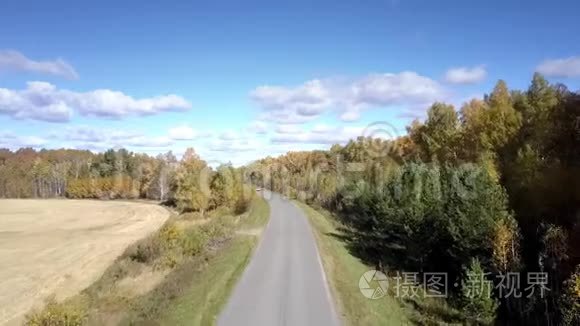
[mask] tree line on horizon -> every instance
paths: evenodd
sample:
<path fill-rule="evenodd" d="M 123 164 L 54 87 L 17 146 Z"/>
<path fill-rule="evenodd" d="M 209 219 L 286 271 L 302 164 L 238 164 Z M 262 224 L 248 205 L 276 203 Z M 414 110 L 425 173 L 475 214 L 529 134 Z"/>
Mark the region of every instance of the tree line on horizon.
<path fill-rule="evenodd" d="M 207 211 L 222 207 L 228 207 L 237 213 L 245 211 L 249 204 L 252 193 L 245 184 L 238 170 L 230 164 L 225 164 L 213 169 L 190 147 L 179 161 L 171 151 L 154 157 L 144 154 L 134 153 L 124 149 L 111 149 L 101 153 L 93 153 L 87 150 L 60 149 L 54 150 L 23 148 L 15 151 L 0 148 L 0 198 L 54 198 L 63 197 L 75 199 L 147 199 L 159 201 L 175 207 L 181 212 L 198 212 L 203 216 Z"/>
<path fill-rule="evenodd" d="M 328 150 L 290 152 L 277 158 L 267 157 L 246 166 L 252 182 L 327 209 L 341 222 L 349 248 L 355 255 L 380 269 L 408 271 L 449 273 L 449 284 L 464 285 L 452 289 L 448 303 L 462 312 L 468 322 L 486 324 L 580 325 L 580 94 L 560 84 L 551 84 L 536 72 L 527 90 L 510 90 L 502 79 L 483 99 L 472 99 L 458 110 L 447 103 L 435 103 L 428 109 L 425 121 L 415 120 L 407 129 L 407 134 L 394 140 L 385 140 L 360 137 L 343 145 L 334 145 Z M 527 273 L 548 273 L 547 291 L 536 290 L 531 296 L 504 297 L 495 286 L 490 297 L 473 298 L 466 295 L 468 275 L 476 274 L 489 282 L 510 272 L 519 273 L 521 291 L 531 285 Z"/>

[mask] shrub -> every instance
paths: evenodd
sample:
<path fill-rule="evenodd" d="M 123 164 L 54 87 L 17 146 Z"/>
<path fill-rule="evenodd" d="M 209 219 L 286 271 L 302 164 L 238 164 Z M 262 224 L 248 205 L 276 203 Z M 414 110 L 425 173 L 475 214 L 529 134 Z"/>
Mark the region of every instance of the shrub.
<path fill-rule="evenodd" d="M 177 266 L 182 259 L 181 255 L 177 253 L 174 251 L 167 251 L 169 252 L 165 252 L 161 261 L 161 265 L 165 267 L 167 267 L 171 269 Z"/>
<path fill-rule="evenodd" d="M 164 249 L 169 250 L 178 247 L 183 237 L 183 231 L 174 223 L 168 223 L 163 226 L 159 232 L 158 236 L 160 244 Z"/>
<path fill-rule="evenodd" d="M 200 231 L 204 234 L 206 238 L 211 239 L 218 239 L 230 237 L 233 232 L 234 227 L 232 218 L 228 216 L 221 216 L 216 218 L 211 222 L 200 227 Z"/>
<path fill-rule="evenodd" d="M 576 325 L 580 325 L 580 264 L 576 268 L 575 273 L 571 275 L 569 279 L 564 283 L 564 292 L 559 300 L 561 309 L 562 317 L 562 324 L 568 326 Z"/>
<path fill-rule="evenodd" d="M 30 326 L 79 326 L 83 324 L 86 318 L 86 313 L 83 308 L 72 304 L 62 303 L 57 303 L 54 297 L 52 297 L 47 300 L 46 305 L 41 311 L 32 313 L 26 316 L 25 325 Z"/>
<path fill-rule="evenodd" d="M 250 205 L 250 200 L 249 200 L 246 198 L 239 198 L 236 202 L 234 206 L 234 213 L 237 215 L 241 214 L 247 211 Z"/>
<path fill-rule="evenodd" d="M 158 237 L 154 235 L 152 235 L 140 241 L 127 249 L 127 256 L 133 261 L 141 263 L 151 263 L 161 255 L 161 246 Z"/>
<path fill-rule="evenodd" d="M 200 254 L 203 250 L 208 241 L 208 236 L 196 228 L 194 228 L 185 233 L 182 242 L 183 254 L 187 256 L 194 256 Z"/>

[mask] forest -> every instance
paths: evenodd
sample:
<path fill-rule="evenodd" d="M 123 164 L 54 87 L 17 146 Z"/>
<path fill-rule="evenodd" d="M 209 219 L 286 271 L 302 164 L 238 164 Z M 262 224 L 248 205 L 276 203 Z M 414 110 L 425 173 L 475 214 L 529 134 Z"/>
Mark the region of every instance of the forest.
<path fill-rule="evenodd" d="M 450 288 L 449 302 L 475 324 L 580 325 L 580 94 L 569 90 L 562 84 L 550 84 L 541 74 L 535 74 L 527 90 L 510 90 L 504 81 L 498 81 L 492 91 L 481 100 L 471 100 L 458 109 L 446 103 L 435 103 L 428 109 L 425 121 L 414 121 L 407 129 L 407 134 L 391 141 L 359 137 L 343 146 L 335 145 L 327 151 L 292 152 L 276 158 L 266 157 L 246 167 L 253 182 L 331 211 L 344 226 L 351 251 L 372 266 L 389 271 L 446 272 L 451 284 L 461 284 Z M 488 297 L 468 295 L 468 283 L 476 276 L 490 289 Z M 520 292 L 506 295 L 510 280 L 519 286 Z M 538 283 L 538 276 L 546 276 Z"/>
<path fill-rule="evenodd" d="M 13 152 L 7 149 L 0 149 L 0 198 L 46 198 L 65 197 L 75 199 L 147 199 L 159 201 L 175 207 L 181 212 L 197 211 L 203 215 L 206 211 L 221 207 L 228 207 L 239 213 L 246 209 L 251 196 L 239 170 L 230 165 L 223 165 L 213 169 L 189 147 L 180 161 L 170 152 L 153 157 L 128 151 L 124 149 L 112 150 L 96 154 L 89 151 L 65 149 L 36 151 L 30 148 L 24 148 Z"/>
<path fill-rule="evenodd" d="M 388 271 L 446 272 L 452 285 L 447 302 L 461 311 L 474 323 L 561 325 L 580 325 L 580 94 L 560 84 L 550 84 L 541 74 L 535 74 L 526 90 L 510 90 L 502 79 L 483 99 L 474 99 L 457 108 L 445 103 L 434 103 L 429 107 L 424 121 L 414 121 L 403 136 L 390 140 L 359 137 L 343 145 L 334 145 L 328 150 L 293 152 L 277 157 L 265 157 L 239 169 L 226 164 L 213 170 L 190 148 L 179 161 L 171 152 L 153 157 L 120 149 L 97 154 L 81 150 L 0 150 L 0 198 L 59 197 L 109 199 L 154 199 L 173 205 L 181 211 L 205 212 L 224 205 L 242 213 L 248 205 L 247 184 L 252 183 L 331 211 L 344 228 L 351 251 L 372 266 Z M 529 275 L 547 275 L 547 280 L 531 293 L 507 296 L 505 284 L 496 284 L 505 275 L 517 275 L 520 292 L 538 285 Z M 474 297 L 467 294 L 467 285 L 473 275 L 479 276 L 491 289 L 489 296 Z"/>

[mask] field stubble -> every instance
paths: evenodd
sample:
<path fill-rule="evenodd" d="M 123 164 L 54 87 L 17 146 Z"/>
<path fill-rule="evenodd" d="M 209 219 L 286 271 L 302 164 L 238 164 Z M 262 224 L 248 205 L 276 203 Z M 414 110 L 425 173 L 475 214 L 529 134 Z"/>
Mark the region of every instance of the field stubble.
<path fill-rule="evenodd" d="M 163 207 L 150 204 L 115 201 L 67 200 L 9 200 L 0 200 L 0 325 L 13 325 L 21 323 L 24 316 L 31 308 L 41 306 L 45 298 L 55 294 L 57 299 L 67 298 L 79 292 L 97 280 L 112 262 L 132 243 L 157 230 L 169 217 L 170 212 Z"/>

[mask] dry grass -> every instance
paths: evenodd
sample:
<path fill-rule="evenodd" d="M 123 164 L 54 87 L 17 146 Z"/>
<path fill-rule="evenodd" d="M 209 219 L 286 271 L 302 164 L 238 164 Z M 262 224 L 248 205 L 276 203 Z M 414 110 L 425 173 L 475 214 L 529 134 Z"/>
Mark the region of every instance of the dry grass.
<path fill-rule="evenodd" d="M 128 298 L 132 298 L 143 295 L 158 286 L 168 274 L 170 270 L 164 269 L 165 270 L 157 269 L 149 266 L 136 275 L 128 275 L 116 283 L 117 290 L 121 295 Z"/>
<path fill-rule="evenodd" d="M 80 200 L 0 200 L 0 294 L 0 324 L 20 324 L 25 313 L 35 306 L 40 306 L 46 298 L 54 294 L 58 300 L 74 295 L 94 282 L 125 249 L 128 245 L 156 230 L 165 222 L 169 215 L 168 211 L 162 207 L 144 203 Z"/>

